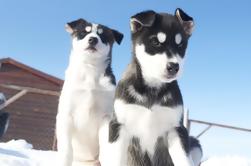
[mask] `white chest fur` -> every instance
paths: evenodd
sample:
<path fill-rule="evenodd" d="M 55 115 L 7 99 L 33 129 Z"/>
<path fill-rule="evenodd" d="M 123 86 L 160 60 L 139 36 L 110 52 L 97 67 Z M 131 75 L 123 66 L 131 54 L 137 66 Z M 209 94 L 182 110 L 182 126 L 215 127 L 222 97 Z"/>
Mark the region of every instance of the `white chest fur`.
<path fill-rule="evenodd" d="M 60 98 L 57 119 L 57 127 L 60 127 L 57 133 L 60 143 L 61 149 L 68 149 L 64 151 L 72 151 L 69 149 L 73 149 L 73 161 L 87 161 L 96 160 L 99 152 L 98 135 L 98 131 L 103 119 L 111 114 L 113 107 L 113 102 L 115 87 L 110 81 L 110 77 L 104 76 L 105 66 L 104 62 L 93 60 L 88 60 L 88 62 L 77 55 L 72 55 L 70 61 L 69 67 L 66 71 L 65 81 Z"/>
<path fill-rule="evenodd" d="M 170 130 L 174 128 L 179 126 L 183 111 L 183 106 L 178 106 L 173 108 L 160 106 L 161 105 L 154 105 L 149 109 L 145 107 L 139 105 L 133 104 L 128 104 L 118 98 L 115 102 L 114 107 L 116 114 L 118 122 L 122 123 L 126 132 L 127 136 L 124 136 L 129 139 L 133 136 L 139 137 L 140 139 L 141 146 L 143 150 L 147 150 L 150 154 L 154 154 L 154 147 L 158 137 L 163 136 Z"/>
<path fill-rule="evenodd" d="M 90 64 L 80 64 L 77 61 L 74 65 L 70 64 L 66 72 L 66 76 L 65 81 L 60 98 L 60 102 L 59 107 L 62 103 L 62 105 L 67 108 L 62 108 L 62 110 L 66 110 L 72 116 L 74 121 L 76 125 L 85 125 L 80 123 L 88 122 L 88 118 L 97 118 L 99 121 L 99 117 L 103 115 L 107 110 L 112 111 L 112 104 L 115 90 L 115 86 L 110 83 L 110 78 L 105 76 L 103 71 L 102 66 L 97 67 Z"/>

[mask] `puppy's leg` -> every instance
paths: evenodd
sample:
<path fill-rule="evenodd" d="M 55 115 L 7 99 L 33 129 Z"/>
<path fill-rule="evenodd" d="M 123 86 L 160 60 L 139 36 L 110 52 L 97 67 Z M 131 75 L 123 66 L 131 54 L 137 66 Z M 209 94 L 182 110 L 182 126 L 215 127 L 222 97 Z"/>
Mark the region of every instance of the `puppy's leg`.
<path fill-rule="evenodd" d="M 57 116 L 56 126 L 57 142 L 58 153 L 59 153 L 60 166 L 71 166 L 72 164 L 73 157 L 72 140 L 72 136 L 73 124 L 72 119 L 71 117 L 67 115 L 63 115 L 59 113 Z"/>
<path fill-rule="evenodd" d="M 125 136 L 121 136 L 124 132 L 125 131 L 120 131 L 119 123 L 117 127 L 113 127 L 110 125 L 117 125 L 115 124 L 110 124 L 114 122 L 108 120 L 104 122 L 100 128 L 99 133 L 99 140 L 100 148 L 99 159 L 101 166 L 125 166 L 127 165 L 126 158 L 126 147 L 128 147 L 128 143 L 124 140 L 126 140 Z"/>
<path fill-rule="evenodd" d="M 189 151 L 189 155 L 190 153 L 191 158 L 193 161 L 195 166 L 199 166 L 201 162 L 202 156 L 203 158 L 203 153 L 202 148 L 198 139 L 195 138 L 190 136 L 189 139 L 190 146 Z"/>
<path fill-rule="evenodd" d="M 174 166 L 194 166 L 193 162 L 192 161 L 189 156 L 188 151 L 189 146 L 188 137 L 186 130 L 181 127 L 180 128 L 174 129 L 169 132 L 168 133 L 167 142 L 168 140 L 168 149 L 173 162 Z"/>

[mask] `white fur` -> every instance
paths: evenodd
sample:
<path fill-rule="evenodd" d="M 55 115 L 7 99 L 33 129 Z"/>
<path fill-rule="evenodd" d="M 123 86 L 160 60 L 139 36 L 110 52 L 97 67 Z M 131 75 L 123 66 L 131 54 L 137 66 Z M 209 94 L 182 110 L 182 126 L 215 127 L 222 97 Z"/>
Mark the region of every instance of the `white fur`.
<path fill-rule="evenodd" d="M 86 32 L 91 32 L 92 28 L 91 26 L 86 26 L 85 28 Z"/>
<path fill-rule="evenodd" d="M 111 143 L 108 142 L 109 128 L 109 123 L 110 119 L 108 117 L 107 120 L 102 126 L 99 133 L 100 152 L 99 159 L 102 166 L 128 166 L 126 165 L 127 153 L 126 154 L 129 141 L 127 140 L 129 140 L 128 136 L 124 130 L 121 130 L 119 139 L 115 142 Z"/>
<path fill-rule="evenodd" d="M 134 136 L 139 137 L 141 146 L 143 151 L 147 151 L 150 155 L 154 155 L 154 150 L 157 139 L 160 136 L 165 136 L 166 132 L 171 130 L 174 128 L 179 126 L 179 122 L 181 118 L 183 110 L 183 106 L 178 106 L 173 108 L 160 106 L 161 105 L 155 105 L 150 108 L 150 110 L 147 108 L 139 105 L 133 104 L 129 104 L 120 99 L 116 99 L 114 105 L 116 115 L 118 122 L 122 124 L 119 135 L 120 135 L 117 141 L 111 144 L 103 142 L 103 146 L 101 147 L 103 156 L 101 160 L 102 166 L 126 166 L 127 156 L 127 147 L 128 149 L 130 139 Z M 102 134 L 105 139 L 108 137 Z M 105 160 L 107 156 L 109 159 Z M 114 156 L 111 158 L 108 156 Z"/>
<path fill-rule="evenodd" d="M 199 165 L 201 162 L 202 156 L 202 152 L 200 148 L 196 147 L 190 150 L 190 152 L 191 159 L 192 159 L 194 163 L 194 166 L 199 166 Z"/>
<path fill-rule="evenodd" d="M 73 38 L 73 46 L 70 57 L 70 62 L 65 75 L 65 80 L 59 101 L 59 104 L 56 125 L 58 144 L 58 150 L 61 158 L 60 161 L 62 162 L 60 166 L 75 166 L 79 165 L 84 166 L 94 166 L 98 165 L 99 145 L 98 134 L 100 126 L 104 118 L 111 115 L 109 114 L 113 109 L 113 101 L 115 86 L 112 85 L 109 78 L 104 76 L 105 69 L 107 65 L 106 59 L 110 50 L 110 46 L 103 44 L 98 36 L 94 31 L 85 37 L 84 39 L 80 40 Z M 86 50 L 88 38 L 92 36 L 98 37 L 97 52 Z"/>
<path fill-rule="evenodd" d="M 138 105 L 134 104 L 128 104 L 119 99 L 116 99 L 114 105 L 115 113 L 116 111 L 117 120 L 124 125 L 127 130 L 128 128 L 128 133 L 131 137 L 135 135 L 135 136 L 139 136 L 140 140 L 143 150 L 146 150 L 153 154 L 155 142 L 159 136 L 163 135 L 173 127 L 178 127 L 182 114 L 182 105 L 174 108 L 165 107 L 158 105 L 154 105 L 149 109 L 143 106 Z"/>
<path fill-rule="evenodd" d="M 191 158 L 187 156 L 187 155 L 184 149 L 183 150 L 183 145 L 181 143 L 180 137 L 179 137 L 177 132 L 175 131 L 177 130 L 173 130 L 168 132 L 168 139 L 169 149 L 168 149 L 174 165 L 177 166 L 194 166 L 194 164 Z"/>
<path fill-rule="evenodd" d="M 181 42 L 182 40 L 182 37 L 180 33 L 179 33 L 175 35 L 175 41 L 178 46 Z"/>
<path fill-rule="evenodd" d="M 103 33 L 103 29 L 99 28 L 97 32 L 99 33 L 97 34 L 102 34 Z"/>
<path fill-rule="evenodd" d="M 144 79 L 150 87 L 151 86 L 156 87 L 160 86 L 163 82 L 171 82 L 177 79 L 181 72 L 179 71 L 176 75 L 176 77 L 170 78 L 168 78 L 167 64 L 171 62 L 177 63 L 181 66 L 179 67 L 182 68 L 183 60 L 179 55 L 173 55 L 172 58 L 168 58 L 168 57 L 165 53 L 161 54 L 157 54 L 153 56 L 148 54 L 149 53 L 145 52 L 145 47 L 142 43 L 142 45 L 136 45 L 136 55 L 137 59 L 139 62 L 142 70 L 142 74 Z"/>
<path fill-rule="evenodd" d="M 166 40 L 166 34 L 162 32 L 159 32 L 157 35 L 157 37 L 160 43 L 164 43 Z"/>

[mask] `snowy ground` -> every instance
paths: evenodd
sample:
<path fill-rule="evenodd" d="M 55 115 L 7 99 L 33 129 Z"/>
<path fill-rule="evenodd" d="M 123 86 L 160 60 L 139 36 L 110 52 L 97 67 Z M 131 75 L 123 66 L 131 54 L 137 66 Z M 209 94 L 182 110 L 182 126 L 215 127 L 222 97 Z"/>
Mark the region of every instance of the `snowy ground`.
<path fill-rule="evenodd" d="M 12 140 L 6 143 L 0 143 L 0 166 L 58 166 L 58 162 L 57 164 L 58 159 L 57 154 L 56 152 L 48 151 L 44 151 L 36 150 L 32 149 L 32 145 L 28 143 L 24 140 Z M 226 156 L 224 157 L 212 157 L 202 163 L 201 166 L 251 166 L 251 161 L 250 159 L 246 159 L 238 156 Z"/>
<path fill-rule="evenodd" d="M 201 166 L 251 166 L 251 160 L 249 159 L 244 158 L 239 156 L 224 156 L 220 157 L 218 156 L 216 157 L 212 157 L 202 163 Z"/>

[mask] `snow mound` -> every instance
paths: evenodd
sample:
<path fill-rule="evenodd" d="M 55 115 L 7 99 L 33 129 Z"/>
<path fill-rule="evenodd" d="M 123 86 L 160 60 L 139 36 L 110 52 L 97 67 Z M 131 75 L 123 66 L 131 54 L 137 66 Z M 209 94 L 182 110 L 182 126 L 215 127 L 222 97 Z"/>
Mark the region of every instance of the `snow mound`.
<path fill-rule="evenodd" d="M 32 145 L 28 143 L 24 140 L 12 140 L 6 143 L 0 143 L 0 166 L 57 166 L 58 164 L 58 157 L 56 152 L 50 151 L 46 151 L 36 150 L 32 149 Z"/>
<path fill-rule="evenodd" d="M 251 166 L 251 160 L 243 157 L 237 156 L 225 156 L 221 157 L 212 157 L 207 160 L 203 162 L 202 162 L 201 166 Z"/>
<path fill-rule="evenodd" d="M 28 143 L 24 140 L 20 139 L 21 140 L 12 140 L 6 143 L 0 143 L 0 147 L 2 148 L 15 149 L 32 149 L 33 147 L 32 145 Z"/>
<path fill-rule="evenodd" d="M 32 149 L 32 145 L 28 143 L 24 140 L 12 140 L 6 143 L 0 143 L 0 166 L 57 166 L 59 165 L 57 152 L 51 151 L 44 151 Z M 237 156 L 224 156 L 220 157 L 218 156 L 216 157 L 211 157 L 203 162 L 202 162 L 201 166 L 251 166 L 251 160 L 243 157 Z"/>

